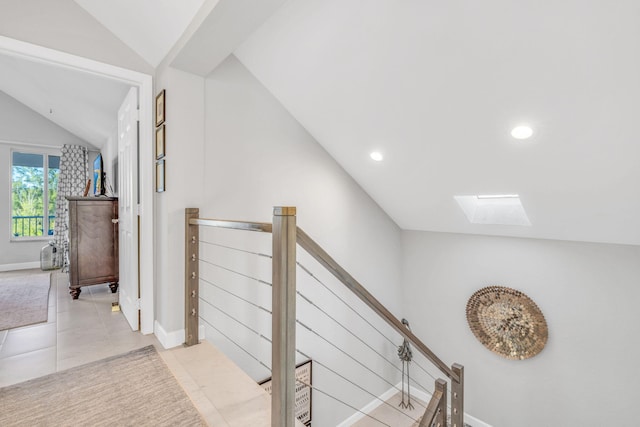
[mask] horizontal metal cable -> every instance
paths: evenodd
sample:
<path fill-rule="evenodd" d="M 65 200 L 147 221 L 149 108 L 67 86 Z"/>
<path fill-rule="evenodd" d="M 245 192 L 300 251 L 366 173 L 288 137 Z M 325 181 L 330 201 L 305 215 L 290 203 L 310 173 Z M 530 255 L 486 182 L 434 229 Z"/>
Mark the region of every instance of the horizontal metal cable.
<path fill-rule="evenodd" d="M 334 322 L 351 335 L 384 360 L 393 367 L 393 368 L 402 373 L 402 370 L 395 365 L 395 363 L 387 358 L 382 354 L 368 344 L 361 338 L 354 333 L 332 316 L 299 291 L 296 291 L 299 296 L 308 303 L 314 307 Z M 422 389 L 426 390 L 426 388 L 415 380 L 413 379 L 411 380 Z"/>
<path fill-rule="evenodd" d="M 418 420 L 405 413 L 400 409 L 394 405 L 391 404 L 370 392 L 331 368 L 316 359 L 313 359 L 303 352 L 297 349 L 296 348 L 296 352 L 297 352 L 308 359 L 313 360 L 313 363 L 321 366 L 354 386 L 373 397 L 375 399 L 390 407 L 401 414 L 414 421 L 418 421 Z M 427 406 L 421 405 L 425 408 Z M 417 400 L 416 403 L 420 404 Z"/>
<path fill-rule="evenodd" d="M 297 382 L 334 400 L 362 414 L 387 427 L 392 427 L 392 426 L 370 415 L 334 396 L 304 381 L 300 380 L 296 378 L 296 382 Z"/>
<path fill-rule="evenodd" d="M 310 276 L 345 305 L 349 309 L 359 317 L 379 334 L 396 347 L 396 343 L 395 343 L 352 307 L 318 278 L 307 268 L 304 265 L 297 261 L 297 265 Z M 263 280 L 257 278 L 220 265 L 204 259 L 200 258 L 199 261 L 230 272 L 237 275 L 241 276 L 265 285 L 272 286 L 272 284 Z M 414 360 L 413 363 L 430 377 L 436 381 L 436 377 Z M 229 248 L 257 255 L 270 257 L 269 255 L 252 252 L 230 247 Z M 411 382 L 424 390 L 429 389 L 418 383 L 415 379 L 411 379 Z M 215 285 L 214 286 L 241 299 L 242 298 Z M 255 307 L 270 313 L 272 312 L 260 306 Z M 301 295 L 305 299 L 312 303 L 316 308 L 321 309 L 316 305 L 314 304 L 307 298 Z M 205 279 L 200 279 L 206 282 L 213 285 L 210 281 L 206 281 Z M 381 355 L 386 361 L 390 363 L 385 357 Z M 253 305 L 255 305 L 247 300 L 245 301 Z M 399 370 L 394 364 L 394 368 Z M 204 242 L 215 245 L 214 243 Z"/>
<path fill-rule="evenodd" d="M 199 318 L 202 320 L 232 343 L 249 356 L 256 361 L 270 372 L 271 372 L 271 368 L 264 363 L 245 349 L 245 348 L 240 345 L 231 338 L 225 334 L 212 324 L 202 317 Z"/>
<path fill-rule="evenodd" d="M 200 276 L 200 280 L 210 285 L 215 287 L 220 290 L 229 294 L 257 308 L 266 312 L 271 315 L 272 314 L 271 310 L 268 309 L 244 298 L 219 286 L 210 281 L 207 280 L 201 277 Z"/>
<path fill-rule="evenodd" d="M 397 344 L 395 343 L 365 318 L 357 311 L 347 303 L 338 295 L 325 284 L 323 282 L 301 263 L 297 261 L 297 265 L 311 277 L 321 285 L 339 300 L 348 308 L 364 321 L 370 326 L 384 338 L 388 341 L 395 346 Z"/>
<path fill-rule="evenodd" d="M 359 317 L 365 322 L 379 334 L 389 342 L 395 346 L 398 345 L 377 328 L 356 310 L 352 307 L 317 277 L 307 268 L 297 260 L 297 265 L 311 277 L 329 292 L 339 300 L 350 310 Z M 437 378 L 424 368 L 417 363 L 415 364 L 435 381 Z"/>
<path fill-rule="evenodd" d="M 395 346 L 398 344 L 396 344 L 357 311 L 347 303 L 338 295 L 319 279 L 307 268 L 304 265 L 297 261 L 297 265 L 310 276 L 345 305 L 349 309 L 364 321 L 379 334 L 389 342 Z M 272 284 L 263 280 L 257 278 L 220 265 L 204 259 L 199 258 L 199 261 L 222 269 L 265 285 L 272 286 Z M 435 381 L 437 378 L 414 360 L 415 365 L 429 376 Z M 426 388 L 416 382 L 416 385 L 426 390 Z"/>
<path fill-rule="evenodd" d="M 213 283 L 205 279 L 201 278 L 201 280 L 241 300 L 250 305 L 260 309 L 270 314 L 271 314 L 271 311 L 248 300 L 224 289 Z M 375 350 L 363 342 L 365 345 L 378 354 L 400 372 L 403 372 L 391 362 Z M 300 296 L 315 307 L 322 311 L 318 306 L 314 304 L 311 300 L 297 291 Z M 232 317 L 214 305 L 205 300 L 201 297 L 203 301 L 230 317 Z M 253 329 L 234 318 L 232 319 L 241 324 L 253 332 L 257 334 Z M 428 389 L 414 380 L 411 380 L 424 390 Z M 320 364 L 337 375 L 340 375 L 327 366 Z M 312 360 L 312 358 L 298 350 L 297 351 Z M 344 326 L 327 314 L 331 318 L 342 327 Z M 417 404 L 424 407 L 418 400 Z M 360 388 L 357 384 L 353 384 L 357 387 Z M 354 335 L 357 339 L 361 339 Z M 348 329 L 345 328 L 349 333 Z M 259 334 L 258 335 L 265 337 Z"/>
<path fill-rule="evenodd" d="M 207 241 L 201 240 L 199 240 L 200 243 L 204 243 L 210 245 L 216 246 L 228 249 L 255 255 L 269 258 L 273 258 L 272 257 L 271 255 L 257 252 L 250 251 L 243 249 L 224 245 Z"/>
<path fill-rule="evenodd" d="M 202 298 L 199 298 L 199 299 L 213 308 L 219 311 L 231 319 L 248 329 L 261 338 L 262 338 L 271 343 L 271 339 L 263 335 L 259 332 L 247 325 L 242 322 L 233 316 L 227 313 L 226 312 L 215 305 L 209 302 Z"/>
<path fill-rule="evenodd" d="M 272 286 L 272 284 L 263 280 L 245 274 L 234 270 L 206 260 L 199 258 L 199 261 L 203 262 L 210 265 L 217 267 L 230 272 L 244 277 L 258 282 L 269 286 Z"/>
<path fill-rule="evenodd" d="M 402 414 L 405 415 L 402 411 L 384 401 L 355 383 L 324 364 L 312 358 L 300 350 L 296 350 L 298 353 L 311 360 L 338 376 L 342 378 L 375 398 L 390 406 Z M 227 313 L 218 307 L 205 300 L 202 297 L 199 299 L 243 326 L 257 335 L 271 343 L 269 339 L 255 330 Z M 270 370 L 267 366 L 234 341 L 212 325 L 205 319 L 201 317 L 203 321 L 210 325 L 220 333 L 249 355 L 263 366 Z M 316 389 L 318 391 L 360 412 L 358 409 L 341 401 L 334 396 Z M 227 292 L 236 297 L 252 305 L 264 310 L 265 309 L 245 299 L 225 290 Z M 216 287 L 222 290 L 224 290 L 218 286 L 204 279 L 200 279 L 207 283 Z M 418 421 L 410 417 L 414 421 Z M 379 421 L 373 417 L 374 420 Z"/>
<path fill-rule="evenodd" d="M 296 319 L 296 323 L 303 327 L 324 341 L 343 354 L 367 370 L 398 391 L 401 391 L 396 385 L 392 383 L 358 360 L 345 351 L 340 348 L 312 329 L 303 323 Z"/>

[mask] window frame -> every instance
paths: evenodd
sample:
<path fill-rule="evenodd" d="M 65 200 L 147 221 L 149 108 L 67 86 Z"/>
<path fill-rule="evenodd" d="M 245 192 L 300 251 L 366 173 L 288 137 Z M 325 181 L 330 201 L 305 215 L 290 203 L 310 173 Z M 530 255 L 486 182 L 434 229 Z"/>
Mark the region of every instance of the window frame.
<path fill-rule="evenodd" d="M 13 231 L 13 162 L 14 152 L 39 155 L 43 155 L 43 172 L 45 179 L 43 179 L 44 186 L 43 190 L 43 229 L 46 222 L 46 230 L 48 233 L 49 229 L 48 215 L 49 197 L 48 184 L 49 156 L 54 156 L 61 157 L 61 150 L 57 148 L 33 147 L 12 146 L 10 150 L 9 160 L 9 195 L 9 230 L 10 242 L 22 242 L 49 241 L 53 239 L 53 235 L 50 235 L 43 230 L 43 236 L 14 236 Z M 44 220 L 46 213 L 47 221 Z M 46 205 L 46 212 L 44 211 Z"/>

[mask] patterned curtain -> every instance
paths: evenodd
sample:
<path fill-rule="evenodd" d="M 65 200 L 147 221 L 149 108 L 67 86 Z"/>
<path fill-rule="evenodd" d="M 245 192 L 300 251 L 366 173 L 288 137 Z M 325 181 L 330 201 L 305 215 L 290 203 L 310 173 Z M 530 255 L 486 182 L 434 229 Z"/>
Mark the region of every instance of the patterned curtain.
<path fill-rule="evenodd" d="M 62 268 L 66 273 L 68 270 L 69 259 L 68 212 L 68 202 L 65 196 L 82 196 L 88 179 L 88 151 L 86 147 L 69 145 L 62 146 L 62 152 L 60 160 L 60 170 L 58 182 L 58 189 L 56 201 L 56 206 L 54 236 L 54 241 L 58 249 L 54 261 L 56 266 Z"/>

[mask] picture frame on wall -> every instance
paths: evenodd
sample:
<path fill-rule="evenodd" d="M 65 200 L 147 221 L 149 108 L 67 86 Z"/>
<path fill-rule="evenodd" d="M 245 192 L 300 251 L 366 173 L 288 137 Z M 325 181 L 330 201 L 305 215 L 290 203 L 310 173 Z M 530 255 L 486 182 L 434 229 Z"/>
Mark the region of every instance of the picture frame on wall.
<path fill-rule="evenodd" d="M 156 160 L 159 160 L 165 157 L 166 144 L 165 133 L 165 124 L 156 129 Z"/>
<path fill-rule="evenodd" d="M 295 371 L 295 377 L 300 383 L 295 386 L 295 406 L 294 411 L 296 417 L 304 426 L 311 427 L 312 415 L 312 381 L 313 377 L 312 360 L 308 360 L 297 365 Z M 257 383 L 269 394 L 272 395 L 272 378 L 271 377 Z"/>
<path fill-rule="evenodd" d="M 156 192 L 164 192 L 166 188 L 165 187 L 165 161 L 163 158 L 162 160 L 158 160 L 156 163 Z"/>
<path fill-rule="evenodd" d="M 165 90 L 163 89 L 156 97 L 156 126 L 161 126 L 165 121 Z"/>

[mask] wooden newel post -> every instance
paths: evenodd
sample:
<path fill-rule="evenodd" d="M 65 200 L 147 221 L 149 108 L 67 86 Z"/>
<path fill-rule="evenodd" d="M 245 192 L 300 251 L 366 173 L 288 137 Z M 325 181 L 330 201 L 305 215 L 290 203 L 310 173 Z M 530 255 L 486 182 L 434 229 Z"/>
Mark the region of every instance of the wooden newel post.
<path fill-rule="evenodd" d="M 435 382 L 434 392 L 431 398 L 427 405 L 425 412 L 420 421 L 419 427 L 431 427 L 435 425 L 437 427 L 447 427 L 446 423 L 447 419 L 447 382 L 442 379 L 437 379 Z"/>
<path fill-rule="evenodd" d="M 452 380 L 451 385 L 452 388 L 451 393 L 451 427 L 464 427 L 464 367 L 457 363 L 452 365 L 452 370 L 458 377 L 459 381 Z"/>
<path fill-rule="evenodd" d="M 441 392 L 442 396 L 439 403 L 438 407 L 438 411 L 435 418 L 435 427 L 447 427 L 447 382 L 441 379 L 438 379 L 435 384 L 436 391 Z"/>
<path fill-rule="evenodd" d="M 296 207 L 275 207 L 272 228 L 272 341 L 272 406 L 271 425 L 275 427 L 295 427 L 295 346 L 296 302 Z"/>
<path fill-rule="evenodd" d="M 185 346 L 191 346 L 199 343 L 198 328 L 199 330 L 199 225 L 190 225 L 190 219 L 199 217 L 199 208 L 186 208 L 185 211 Z"/>

